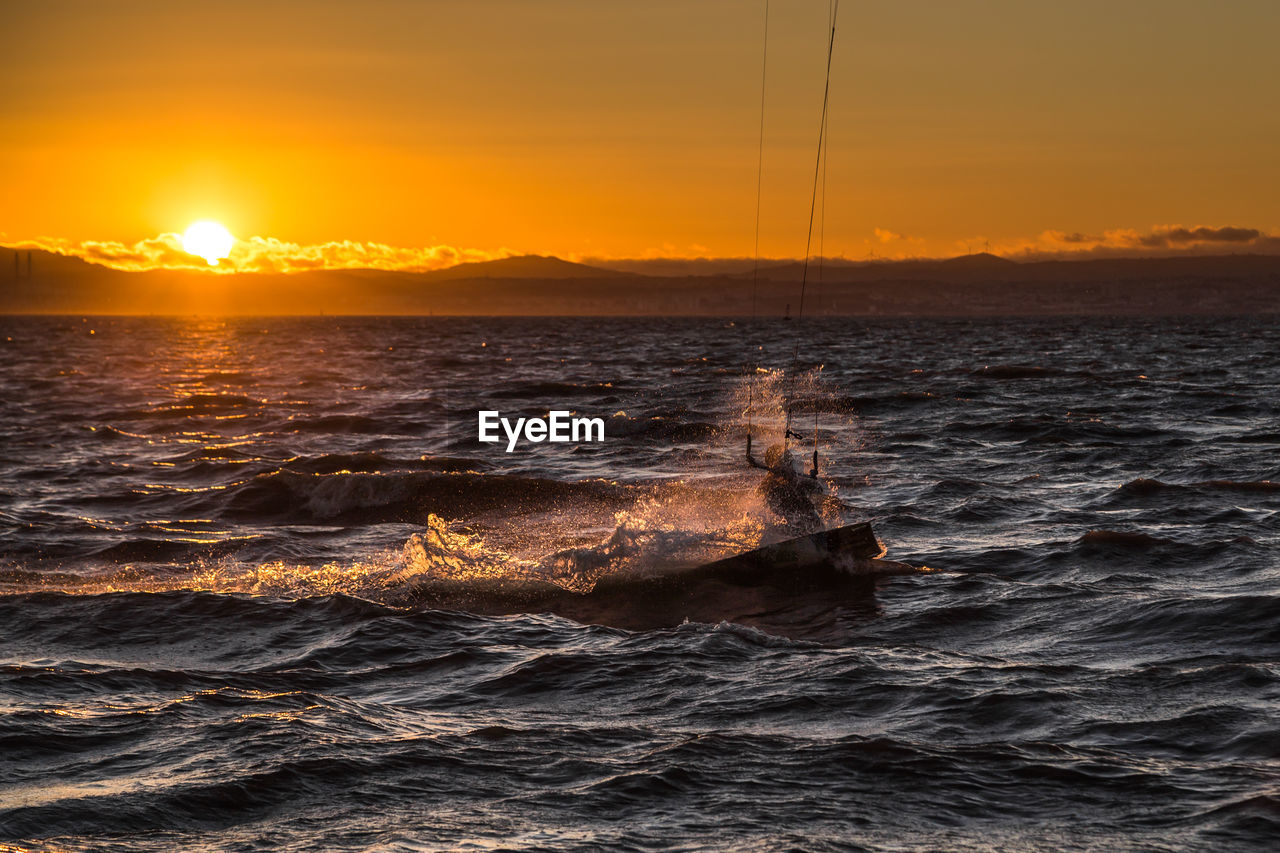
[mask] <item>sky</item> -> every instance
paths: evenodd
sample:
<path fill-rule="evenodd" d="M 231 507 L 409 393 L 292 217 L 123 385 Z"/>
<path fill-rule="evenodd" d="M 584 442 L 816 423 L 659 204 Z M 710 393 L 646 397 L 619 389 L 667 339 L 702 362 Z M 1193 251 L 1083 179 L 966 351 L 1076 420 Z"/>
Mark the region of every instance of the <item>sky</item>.
<path fill-rule="evenodd" d="M 574 259 L 753 256 L 764 0 L 609 2 L 570 0 L 158 3 L 9 0 L 3 7 L 6 45 L 0 57 L 0 243 L 45 246 L 126 266 L 203 264 L 182 252 L 174 235 L 199 218 L 221 222 L 243 241 L 232 257 L 251 268 L 361 264 L 422 268 L 526 252 Z M 1280 50 L 1280 4 L 1269 0 L 1036 3 L 970 0 L 880 3 L 844 1 L 839 8 L 832 71 L 822 253 L 846 258 L 941 257 L 986 249 L 1002 253 L 1256 251 L 1280 235 Z M 800 257 L 804 251 L 825 71 L 829 0 L 773 0 L 769 9 L 759 252 L 763 257 Z"/>

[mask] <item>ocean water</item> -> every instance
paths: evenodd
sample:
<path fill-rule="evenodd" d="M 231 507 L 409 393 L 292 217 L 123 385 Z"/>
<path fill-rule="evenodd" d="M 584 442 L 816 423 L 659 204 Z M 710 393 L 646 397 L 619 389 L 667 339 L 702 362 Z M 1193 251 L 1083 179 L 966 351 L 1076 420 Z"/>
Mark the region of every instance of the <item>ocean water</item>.
<path fill-rule="evenodd" d="M 20 850 L 776 850 L 1272 849 L 1280 829 L 1280 333 L 1275 318 L 775 321 L 388 318 L 214 319 L 0 318 L 0 840 Z M 932 570 L 804 591 L 708 589 L 692 612 L 654 612 L 639 579 L 752 547 L 777 529 L 743 460 L 744 413 L 749 409 L 759 451 L 778 437 L 788 396 L 805 454 L 816 436 L 832 522 L 870 520 L 893 558 Z M 560 408 L 606 419 L 603 443 L 492 445 L 475 440 L 478 409 L 525 417 Z M 541 581 L 584 594 L 608 576 L 613 592 L 595 625 L 494 603 Z M 427 606 L 419 591 L 442 582 L 457 593 L 448 608 Z"/>

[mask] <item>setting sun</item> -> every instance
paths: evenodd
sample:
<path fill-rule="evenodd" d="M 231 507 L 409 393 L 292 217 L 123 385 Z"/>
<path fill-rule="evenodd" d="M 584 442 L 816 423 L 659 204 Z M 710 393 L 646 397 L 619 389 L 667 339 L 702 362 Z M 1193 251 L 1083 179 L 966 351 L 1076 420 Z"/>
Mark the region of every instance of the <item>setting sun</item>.
<path fill-rule="evenodd" d="M 217 265 L 219 260 L 228 256 L 236 238 L 221 224 L 210 221 L 199 221 L 188 227 L 182 238 L 183 249 L 190 254 L 202 257 L 211 265 Z"/>

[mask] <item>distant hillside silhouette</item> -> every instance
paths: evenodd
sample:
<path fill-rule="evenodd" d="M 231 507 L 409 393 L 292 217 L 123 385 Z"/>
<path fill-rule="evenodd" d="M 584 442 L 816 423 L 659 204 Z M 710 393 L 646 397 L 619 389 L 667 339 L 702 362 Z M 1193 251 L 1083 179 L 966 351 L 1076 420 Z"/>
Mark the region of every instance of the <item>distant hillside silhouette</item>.
<path fill-rule="evenodd" d="M 553 256 L 525 255 L 489 261 L 464 263 L 445 269 L 422 274 L 430 280 L 449 280 L 479 278 L 521 279 L 552 279 L 605 278 L 630 275 L 629 274 L 562 260 Z"/>
<path fill-rule="evenodd" d="M 661 315 L 742 316 L 750 312 L 753 290 L 749 273 L 684 276 L 649 276 L 571 263 L 552 257 L 530 256 L 467 264 L 428 273 L 369 270 L 330 270 L 283 274 L 217 275 L 202 271 L 124 272 L 46 252 L 32 251 L 32 276 L 25 277 L 25 250 L 19 252 L 18 276 L 14 271 L 14 250 L 0 247 L 0 313 L 144 314 L 250 314 Z M 828 264 L 819 280 L 814 269 L 806 290 L 805 316 L 944 316 L 1100 314 L 1280 313 L 1280 256 L 1242 255 L 1019 262 L 982 253 L 944 260 Z M 799 264 L 783 264 L 762 271 L 755 302 L 759 318 L 781 317 L 789 304 L 798 313 Z"/>
<path fill-rule="evenodd" d="M 987 252 L 979 252 L 942 260 L 936 263 L 942 266 L 954 269 L 978 270 L 1007 269 L 1017 263 L 1013 261 Z"/>
<path fill-rule="evenodd" d="M 114 271 L 100 265 L 91 263 L 78 258 L 40 250 L 14 249 L 0 246 L 0 282 L 11 280 L 14 276 L 14 260 L 16 254 L 21 272 L 25 274 L 27 253 L 31 254 L 33 275 L 38 269 L 42 274 L 55 274 L 59 276 L 100 276 Z"/>

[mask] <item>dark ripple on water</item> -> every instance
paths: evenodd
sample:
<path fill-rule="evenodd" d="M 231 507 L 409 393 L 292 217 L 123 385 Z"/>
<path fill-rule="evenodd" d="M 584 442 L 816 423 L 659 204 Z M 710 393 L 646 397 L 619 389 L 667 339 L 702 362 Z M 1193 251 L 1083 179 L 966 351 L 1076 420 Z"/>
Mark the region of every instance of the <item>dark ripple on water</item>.
<path fill-rule="evenodd" d="M 394 607 L 393 584 L 409 570 L 513 580 L 547 550 L 588 547 L 624 529 L 656 548 L 731 535 L 753 492 L 737 471 L 741 370 L 763 342 L 766 361 L 786 362 L 793 325 L 688 321 L 442 320 L 158 320 L 5 319 L 0 385 L 0 839 L 39 849 L 699 849 L 1269 849 L 1280 828 L 1280 660 L 1278 403 L 1280 335 L 1264 320 L 825 321 L 805 325 L 806 349 L 825 363 L 822 386 L 799 391 L 802 430 L 817 426 L 849 516 L 873 519 L 894 556 L 941 570 L 880 582 L 859 605 L 788 611 L 794 631 L 698 622 L 638 633 L 530 613 L 499 617 Z M 504 452 L 473 440 L 475 410 L 490 407 L 526 416 L 561 407 L 608 419 L 605 445 Z"/>

